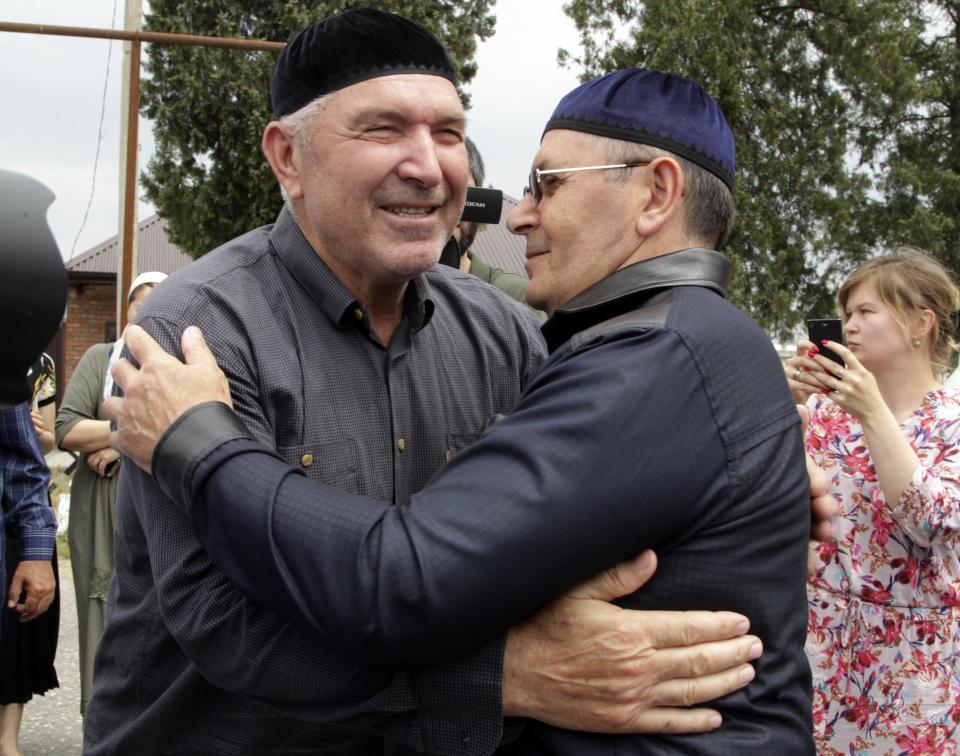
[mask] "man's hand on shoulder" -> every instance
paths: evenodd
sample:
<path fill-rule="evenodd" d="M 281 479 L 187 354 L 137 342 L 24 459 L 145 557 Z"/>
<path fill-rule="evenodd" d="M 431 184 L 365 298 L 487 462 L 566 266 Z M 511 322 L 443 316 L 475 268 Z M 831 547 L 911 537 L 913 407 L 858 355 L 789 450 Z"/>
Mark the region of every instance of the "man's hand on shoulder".
<path fill-rule="evenodd" d="M 686 612 L 623 610 L 609 601 L 634 592 L 651 577 L 656 568 L 656 558 L 649 550 L 633 561 L 623 563 L 559 596 L 536 614 L 509 630 L 504 661 L 503 682 L 504 715 L 536 719 L 562 728 L 605 733 L 690 733 L 710 731 L 722 723 L 717 710 L 687 707 L 723 696 L 745 686 L 756 674 L 748 662 L 761 656 L 763 646 L 757 637 L 744 635 L 750 627 L 746 617 L 730 612 Z"/>
<path fill-rule="evenodd" d="M 185 363 L 170 355 L 142 328 L 131 324 L 124 332 L 125 343 L 131 355 L 140 365 L 139 369 L 126 359 L 117 360 L 112 369 L 113 380 L 124 392 L 122 397 L 110 397 L 104 403 L 104 411 L 117 426 L 110 436 L 110 445 L 131 459 L 144 470 L 150 473 L 153 451 L 163 434 L 178 417 L 193 406 L 211 401 L 223 402 L 232 408 L 229 385 L 213 354 L 208 348 L 199 329 L 192 325 L 183 331 L 181 342 Z"/>

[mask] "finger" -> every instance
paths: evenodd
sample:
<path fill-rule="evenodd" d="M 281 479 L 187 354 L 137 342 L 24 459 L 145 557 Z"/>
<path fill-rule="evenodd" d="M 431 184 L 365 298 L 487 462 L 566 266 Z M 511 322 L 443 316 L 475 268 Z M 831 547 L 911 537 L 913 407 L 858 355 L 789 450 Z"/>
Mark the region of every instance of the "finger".
<path fill-rule="evenodd" d="M 54 590 L 49 589 L 35 591 L 36 599 L 35 605 L 28 611 L 24 611 L 20 618 L 20 622 L 26 622 L 44 613 L 51 606 L 54 596 Z"/>
<path fill-rule="evenodd" d="M 27 590 L 25 600 L 21 603 L 14 606 L 14 610 L 21 614 L 21 621 L 23 621 L 23 617 L 28 617 L 35 616 L 39 605 L 39 597 L 37 593 L 34 589 L 28 587 Z"/>
<path fill-rule="evenodd" d="M 160 346 L 142 327 L 135 325 L 129 325 L 124 332 L 124 341 L 130 353 L 138 363 L 142 364 L 146 359 L 160 355 L 168 356 L 166 352 Z"/>
<path fill-rule="evenodd" d="M 665 706 L 687 706 L 714 700 L 744 687 L 756 677 L 755 669 L 748 663 L 720 672 L 691 679 L 670 679 L 654 686 L 654 698 Z"/>
<path fill-rule="evenodd" d="M 709 677 L 716 682 L 719 674 L 724 684 L 734 686 L 724 692 L 729 692 L 745 685 L 749 680 L 738 682 L 731 677 L 732 672 L 750 667 L 749 663 L 763 655 L 763 644 L 757 636 L 749 635 L 743 637 L 682 647 L 658 649 L 655 654 L 646 657 L 643 661 L 656 685 L 671 680 L 682 681 Z M 659 705 L 688 705 L 711 700 L 717 696 L 708 696 L 703 698 L 656 698 L 653 702 Z"/>
<path fill-rule="evenodd" d="M 23 588 L 23 577 L 19 570 L 16 570 L 11 580 L 10 587 L 8 592 L 7 601 L 8 607 L 13 608 L 16 606 Z"/>
<path fill-rule="evenodd" d="M 131 380 L 137 375 L 139 371 L 130 361 L 125 358 L 117 359 L 110 370 L 115 384 L 125 391 L 129 388 Z M 104 402 L 105 407 L 109 399 Z M 131 328 L 136 326 L 128 326 Z"/>
<path fill-rule="evenodd" d="M 806 406 L 802 404 L 797 404 L 796 408 L 801 420 L 802 437 L 806 438 L 807 433 L 807 429 L 809 425 L 809 412 Z"/>
<path fill-rule="evenodd" d="M 821 387 L 833 388 L 834 374 L 844 367 L 833 360 L 818 354 L 811 358 L 816 362 L 817 368 L 808 372 L 809 378 Z"/>
<path fill-rule="evenodd" d="M 823 520 L 816 523 L 811 526 L 811 538 L 814 543 L 826 542 L 834 540 L 837 536 L 838 530 L 837 526 L 830 520 Z"/>
<path fill-rule="evenodd" d="M 571 588 L 566 594 L 571 597 L 610 601 L 633 593 L 648 581 L 656 569 L 656 557 L 653 551 L 648 549 L 635 558 L 621 563 L 603 572 L 598 575 Z"/>
<path fill-rule="evenodd" d="M 705 733 L 718 728 L 722 723 L 722 717 L 716 710 L 708 709 L 693 709 L 659 707 L 646 710 L 636 717 L 628 731 L 638 733 L 653 734 L 657 733 L 664 734 Z"/>
<path fill-rule="evenodd" d="M 852 363 L 859 364 L 854 355 L 845 345 L 837 342 L 827 340 L 825 345 L 840 356 L 848 366 Z"/>
<path fill-rule="evenodd" d="M 819 545 L 816 541 L 812 540 L 808 543 L 808 560 L 807 568 L 808 576 L 816 576 L 818 573 L 822 565 L 822 561 L 820 557 L 818 547 Z"/>
<path fill-rule="evenodd" d="M 742 637 L 749 629 L 749 620 L 745 616 L 731 612 L 692 611 L 682 612 L 671 611 L 639 612 L 624 609 L 626 613 L 625 622 L 636 621 L 653 646 L 658 649 L 679 648 L 714 642 L 721 642 Z M 749 660 L 748 658 L 738 658 L 732 660 L 727 666 Z M 715 671 L 724 667 L 720 667 L 709 671 Z"/>
<path fill-rule="evenodd" d="M 118 420 L 121 409 L 123 405 L 123 400 L 121 397 L 111 396 L 103 402 L 103 409 L 108 419 L 115 423 Z M 110 441 L 112 447 L 113 445 L 113 438 L 115 431 L 112 431 Z"/>
<path fill-rule="evenodd" d="M 840 514 L 840 506 L 838 501 L 828 492 L 812 495 L 811 502 L 812 525 L 811 534 L 815 540 L 826 541 L 835 539 L 837 529 L 832 520 Z M 820 469 L 816 468 L 822 475 L 825 480 L 827 475 Z M 812 493 L 814 483 L 812 479 L 811 488 Z"/>
<path fill-rule="evenodd" d="M 38 603 L 34 611 L 28 615 L 22 615 L 19 621 L 23 622 L 31 620 L 47 611 L 52 603 L 53 595 L 44 594 L 43 596 L 39 597 Z"/>
<path fill-rule="evenodd" d="M 214 355 L 207 346 L 201 331 L 197 326 L 189 326 L 184 331 L 181 337 L 181 347 L 186 364 L 191 365 L 199 364 L 216 365 L 216 360 Z"/>
<path fill-rule="evenodd" d="M 32 608 L 34 609 L 29 610 L 24 606 L 19 618 L 19 622 L 26 622 L 31 620 L 43 613 L 44 609 L 39 603 Z M 17 609 L 17 611 L 21 611 L 21 609 Z"/>
<path fill-rule="evenodd" d="M 835 500 L 829 494 L 829 487 L 830 479 L 826 472 L 817 464 L 809 453 L 805 452 L 805 461 L 806 469 L 810 483 L 810 493 L 815 505 L 815 514 L 819 517 L 827 518 L 836 515 Z"/>

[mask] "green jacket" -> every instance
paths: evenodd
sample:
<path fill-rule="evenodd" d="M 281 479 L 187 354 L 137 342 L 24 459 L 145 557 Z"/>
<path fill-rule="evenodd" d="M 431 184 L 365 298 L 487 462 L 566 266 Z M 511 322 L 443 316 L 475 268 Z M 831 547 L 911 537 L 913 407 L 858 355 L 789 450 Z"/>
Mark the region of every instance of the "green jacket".
<path fill-rule="evenodd" d="M 525 277 L 518 274 L 509 272 L 492 266 L 469 250 L 467 254 L 471 261 L 471 274 L 500 289 L 519 302 L 526 305 L 525 293 L 529 280 Z M 527 305 L 539 318 L 544 323 L 547 318 L 546 313 Z"/>

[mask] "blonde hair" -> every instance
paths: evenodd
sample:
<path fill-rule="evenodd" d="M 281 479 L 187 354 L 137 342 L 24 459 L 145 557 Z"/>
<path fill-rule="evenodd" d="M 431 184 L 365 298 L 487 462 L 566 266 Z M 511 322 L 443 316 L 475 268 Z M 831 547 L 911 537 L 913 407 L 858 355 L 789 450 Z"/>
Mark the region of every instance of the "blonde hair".
<path fill-rule="evenodd" d="M 954 319 L 956 310 L 960 309 L 960 292 L 944 266 L 926 251 L 910 246 L 901 246 L 889 254 L 869 260 L 852 273 L 841 286 L 837 296 L 838 309 L 842 318 L 846 321 L 846 304 L 851 291 L 860 284 L 869 283 L 873 285 L 882 302 L 887 306 L 907 339 L 912 341 L 911 324 L 915 313 L 928 308 L 935 314 L 935 321 L 931 330 L 930 358 L 936 370 L 947 372 L 951 369 L 951 359 L 958 346 L 953 335 L 955 330 Z"/>

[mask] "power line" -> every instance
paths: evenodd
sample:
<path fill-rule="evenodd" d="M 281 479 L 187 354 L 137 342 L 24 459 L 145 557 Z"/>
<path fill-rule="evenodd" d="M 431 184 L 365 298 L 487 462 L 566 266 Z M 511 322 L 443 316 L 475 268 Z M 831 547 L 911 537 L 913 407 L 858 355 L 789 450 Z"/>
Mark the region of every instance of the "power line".
<path fill-rule="evenodd" d="M 97 143 L 94 161 L 93 174 L 89 199 L 79 228 L 72 245 L 70 259 L 74 256 L 77 244 L 87 221 L 95 193 L 98 164 L 103 140 L 103 128 L 105 116 L 107 94 L 113 45 L 112 40 L 108 46 L 107 66 L 103 89 L 100 119 L 97 132 Z M 117 0 L 114 0 L 112 15 L 112 23 L 115 23 L 117 6 Z"/>

